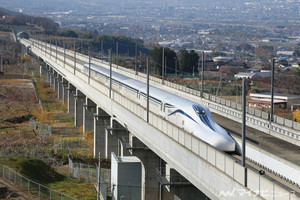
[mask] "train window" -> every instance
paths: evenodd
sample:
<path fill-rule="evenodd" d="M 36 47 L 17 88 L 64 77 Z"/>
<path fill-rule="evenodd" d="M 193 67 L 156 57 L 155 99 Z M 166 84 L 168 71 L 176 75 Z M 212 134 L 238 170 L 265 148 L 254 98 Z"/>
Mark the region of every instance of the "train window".
<path fill-rule="evenodd" d="M 196 113 L 199 115 L 205 115 L 205 111 L 203 110 L 196 110 Z"/>
<path fill-rule="evenodd" d="M 198 116 L 203 115 L 205 115 L 206 114 L 205 109 L 198 105 L 193 105 L 194 110 Z"/>

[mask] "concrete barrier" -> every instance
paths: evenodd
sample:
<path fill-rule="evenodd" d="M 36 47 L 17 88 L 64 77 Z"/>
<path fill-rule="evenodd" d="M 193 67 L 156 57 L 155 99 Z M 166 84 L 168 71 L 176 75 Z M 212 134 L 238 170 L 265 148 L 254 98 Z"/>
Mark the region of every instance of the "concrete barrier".
<path fill-rule="evenodd" d="M 262 111 L 255 109 L 255 116 L 260 117 L 262 116 Z"/>
<path fill-rule="evenodd" d="M 284 125 L 284 123 L 285 119 L 281 117 L 277 116 L 276 117 L 276 122 L 274 118 L 274 121 L 279 124 Z"/>
<path fill-rule="evenodd" d="M 190 150 L 192 150 L 192 138 L 190 134 L 186 133 L 184 135 L 184 145 Z"/>
<path fill-rule="evenodd" d="M 222 98 L 221 97 L 220 102 L 223 106 L 224 105 L 226 104 L 226 100 Z"/>
<path fill-rule="evenodd" d="M 215 158 L 216 154 L 216 149 L 210 146 L 208 146 L 207 149 L 208 153 L 207 151 L 207 161 L 213 165 L 215 166 L 216 164 L 216 156 Z"/>
<path fill-rule="evenodd" d="M 285 121 L 284 125 L 291 128 L 293 127 L 293 121 L 286 119 L 285 120 Z"/>
<path fill-rule="evenodd" d="M 263 119 L 267 119 L 268 121 L 269 117 L 269 113 L 264 112 L 263 111 L 261 115 Z"/>
<path fill-rule="evenodd" d="M 216 151 L 216 167 L 222 171 L 225 172 L 226 166 L 225 167 L 226 159 L 226 158 L 222 152 Z"/>
<path fill-rule="evenodd" d="M 181 130 L 179 128 L 178 135 L 179 133 L 178 137 L 178 141 L 181 145 L 185 145 L 185 133 Z"/>
<path fill-rule="evenodd" d="M 206 99 L 209 99 L 209 94 L 205 93 L 203 93 L 203 97 Z"/>
<path fill-rule="evenodd" d="M 254 115 L 255 111 L 255 109 L 253 108 L 248 108 L 248 113 L 252 115 Z"/>
<path fill-rule="evenodd" d="M 300 123 L 296 122 L 293 122 L 293 128 L 300 131 Z"/>
<path fill-rule="evenodd" d="M 237 163 L 234 163 L 234 180 L 238 181 L 240 184 L 244 184 L 244 179 L 245 175 L 244 177 L 245 172 L 244 167 Z"/>
<path fill-rule="evenodd" d="M 230 107 L 236 109 L 237 108 L 237 104 L 235 102 L 231 102 L 231 103 Z"/>
<path fill-rule="evenodd" d="M 216 97 L 213 95 L 211 95 L 211 99 L 214 103 L 216 101 Z"/>
<path fill-rule="evenodd" d="M 229 107 L 231 107 L 231 101 L 225 100 L 225 105 Z"/>

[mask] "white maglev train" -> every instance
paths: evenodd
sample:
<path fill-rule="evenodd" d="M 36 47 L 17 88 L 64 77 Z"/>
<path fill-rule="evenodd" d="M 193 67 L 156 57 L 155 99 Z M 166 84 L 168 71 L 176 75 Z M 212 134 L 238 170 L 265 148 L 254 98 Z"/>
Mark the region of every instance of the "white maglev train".
<path fill-rule="evenodd" d="M 229 152 L 235 151 L 235 142 L 225 130 L 214 121 L 208 108 L 164 91 L 150 85 L 149 92 L 149 103 L 151 112 L 157 113 L 167 120 L 189 132 L 209 144 L 222 151 Z M 112 81 L 121 84 L 119 91 L 123 95 L 145 107 L 147 102 L 147 85 L 141 81 L 135 80 L 124 75 L 112 71 Z M 92 73 L 96 73 L 96 76 L 103 76 L 106 78 L 110 78 L 110 73 L 109 69 L 90 63 L 90 68 Z M 87 74 L 89 69 L 89 64 L 85 64 L 83 69 L 80 69 Z"/>

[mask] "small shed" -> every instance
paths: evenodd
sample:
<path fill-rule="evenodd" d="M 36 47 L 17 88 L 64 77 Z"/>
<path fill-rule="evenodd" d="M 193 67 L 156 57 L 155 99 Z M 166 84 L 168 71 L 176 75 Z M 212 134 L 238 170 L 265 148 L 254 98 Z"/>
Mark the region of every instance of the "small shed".
<path fill-rule="evenodd" d="M 274 106 L 278 108 L 281 108 L 290 109 L 292 105 L 296 104 L 300 104 L 300 96 L 298 95 L 292 95 L 275 93 L 274 96 Z M 250 98 L 251 98 L 248 102 L 250 107 L 267 107 L 267 108 L 271 106 L 271 93 L 250 93 Z"/>

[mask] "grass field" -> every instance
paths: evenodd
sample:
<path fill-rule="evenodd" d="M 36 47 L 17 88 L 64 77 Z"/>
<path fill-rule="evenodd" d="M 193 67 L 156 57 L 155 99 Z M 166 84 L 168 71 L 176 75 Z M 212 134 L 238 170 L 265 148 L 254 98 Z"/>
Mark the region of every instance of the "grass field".
<path fill-rule="evenodd" d="M 36 151 L 38 155 L 49 156 L 63 163 L 67 163 L 69 150 L 58 149 L 56 153 L 54 151 L 54 140 L 63 140 L 75 143 L 79 140 L 85 145 L 86 141 L 80 133 L 78 129 L 74 128 L 73 116 L 67 114 L 65 105 L 58 100 L 55 92 L 38 74 L 40 65 L 37 60 L 28 56 L 19 56 L 13 63 L 18 63 L 20 64 L 4 65 L 4 74 L 0 74 L 0 152 L 3 157 L 0 157 L 0 163 L 9 166 L 30 179 L 73 197 L 80 199 L 96 199 L 96 194 L 93 184 L 85 183 L 69 176 L 64 166 L 55 169 L 40 160 L 26 157 L 36 157 L 32 153 Z M 39 135 L 40 128 L 30 127 L 28 121 L 31 117 L 44 124 L 48 127 L 50 125 L 56 128 L 57 134 L 45 137 Z M 94 162 L 92 156 L 92 149 L 88 144 L 85 149 L 76 148 L 71 150 L 72 155 L 82 162 Z M 35 95 L 35 88 L 39 98 L 42 100 L 43 110 L 41 110 Z M 70 128 L 69 134 L 63 134 L 63 130 Z M 4 155 L 8 152 L 13 154 Z M 37 80 L 34 84 L 32 80 Z M 60 128 L 62 133 L 59 132 Z"/>

